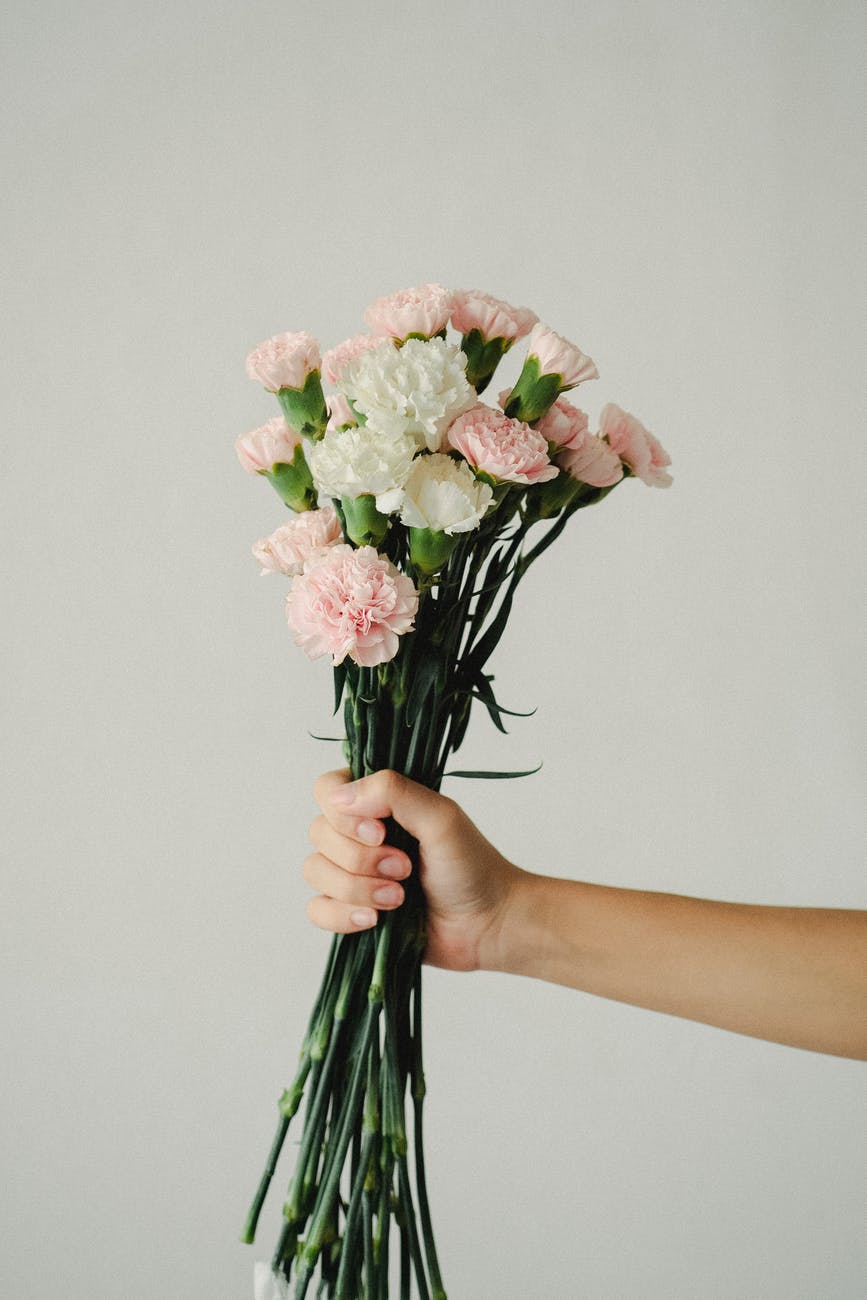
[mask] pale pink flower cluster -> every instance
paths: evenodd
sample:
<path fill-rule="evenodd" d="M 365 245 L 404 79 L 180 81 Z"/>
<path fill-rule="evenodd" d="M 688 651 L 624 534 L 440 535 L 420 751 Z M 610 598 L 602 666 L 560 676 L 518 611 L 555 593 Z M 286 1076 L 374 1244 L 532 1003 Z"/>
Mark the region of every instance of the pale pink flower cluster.
<path fill-rule="evenodd" d="M 561 395 L 555 402 L 549 411 L 535 426 L 538 432 L 557 448 L 556 463 L 572 477 L 591 486 L 602 487 L 612 486 L 624 476 L 620 457 L 600 438 L 590 434 L 588 416 Z"/>
<path fill-rule="evenodd" d="M 339 518 L 333 506 L 327 505 L 319 509 L 304 512 L 280 527 L 271 535 L 256 542 L 252 548 L 254 556 L 261 564 L 261 577 L 271 573 L 279 573 L 291 578 L 301 573 L 306 562 L 319 550 L 343 542 L 343 533 Z"/>
<path fill-rule="evenodd" d="M 598 378 L 598 371 L 593 361 L 576 346 L 543 324 L 535 324 L 528 340 L 528 354 L 536 357 L 539 362 L 541 372 L 545 374 L 559 374 L 561 378 L 561 390 L 571 388 L 586 380 Z"/>
<path fill-rule="evenodd" d="M 496 481 L 527 485 L 544 482 L 556 477 L 559 471 L 550 461 L 547 442 L 539 432 L 524 422 L 506 417 L 502 412 L 479 403 L 455 421 L 448 430 L 448 442 L 479 472 L 483 472 Z"/>
<path fill-rule="evenodd" d="M 631 470 L 633 474 L 650 486 L 669 487 L 673 480 L 666 467 L 671 464 L 671 459 L 656 437 L 647 430 L 638 419 L 614 404 L 606 404 L 600 415 L 600 433 L 619 457 Z"/>
<path fill-rule="evenodd" d="M 478 290 L 455 291 L 451 320 L 452 327 L 463 335 L 478 329 L 486 341 L 501 338 L 514 342 L 526 335 L 538 321 L 537 315 L 528 308 L 517 307 Z"/>
<path fill-rule="evenodd" d="M 340 386 L 343 370 L 365 351 L 384 345 L 387 341 L 380 335 L 362 333 L 353 336 L 325 352 L 322 358 L 322 375 L 328 382 Z"/>
<path fill-rule="evenodd" d="M 302 389 L 309 372 L 320 369 L 320 353 L 318 341 L 308 332 L 289 332 L 276 335 L 260 344 L 250 352 L 246 360 L 246 374 L 252 379 L 261 383 L 267 390 L 277 392 L 281 388 Z"/>
<path fill-rule="evenodd" d="M 411 580 L 369 545 L 354 549 L 345 543 L 315 554 L 307 563 L 303 573 L 295 578 L 286 604 L 287 620 L 297 643 L 311 659 L 330 653 L 335 667 L 348 657 L 362 667 L 372 667 L 393 659 L 399 648 L 399 637 L 412 629 L 418 606 L 418 594 Z"/>
<path fill-rule="evenodd" d="M 236 440 L 235 449 L 242 467 L 250 474 L 270 472 L 275 464 L 282 463 L 291 464 L 301 440 L 300 435 L 290 427 L 282 416 L 277 416 L 261 427 L 241 436 Z"/>
<path fill-rule="evenodd" d="M 404 341 L 410 334 L 417 334 L 429 338 L 443 330 L 449 322 L 453 303 L 453 293 L 435 282 L 407 289 L 377 299 L 369 305 L 364 314 L 364 319 L 372 334 Z"/>

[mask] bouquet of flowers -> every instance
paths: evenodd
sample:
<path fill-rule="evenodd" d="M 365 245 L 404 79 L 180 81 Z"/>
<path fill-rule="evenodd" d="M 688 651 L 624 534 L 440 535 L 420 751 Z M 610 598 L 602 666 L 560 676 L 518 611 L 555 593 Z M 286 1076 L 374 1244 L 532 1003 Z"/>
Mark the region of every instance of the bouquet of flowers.
<path fill-rule="evenodd" d="M 488 664 L 506 626 L 519 582 L 579 510 L 600 501 L 627 477 L 667 487 L 669 457 L 636 417 L 609 403 L 592 434 L 587 416 L 562 395 L 598 375 L 591 359 L 528 311 L 477 291 L 451 292 L 433 283 L 376 300 L 364 314 L 368 329 L 323 354 L 307 332 L 278 334 L 250 352 L 246 372 L 277 396 L 283 415 L 237 440 L 237 453 L 244 468 L 268 479 L 294 516 L 253 548 L 263 571 L 291 579 L 285 613 L 297 644 L 311 657 L 331 656 L 336 713 L 343 704 L 346 756 L 354 778 L 387 767 L 437 790 L 467 730 L 473 702 L 481 703 L 498 729 L 505 729 Z M 291 1120 L 305 1099 L 303 1127 L 273 1260 L 256 1268 L 256 1300 L 306 1296 L 315 1282 L 317 1295 L 342 1300 L 388 1300 L 392 1267 L 408 1300 L 414 1275 L 419 1300 L 445 1300 L 431 1220 L 424 1164 L 421 960 L 425 944 L 424 900 L 413 872 L 400 910 L 382 913 L 375 929 L 334 938 L 293 1081 L 280 1098 L 277 1131 L 241 1237 L 251 1243 Z M 516 383 L 492 405 L 479 402 L 504 354 L 527 336 L 527 355 Z M 399 827 L 392 826 L 388 841 L 414 850 Z M 449 775 L 500 777 L 529 774 L 461 771 Z"/>

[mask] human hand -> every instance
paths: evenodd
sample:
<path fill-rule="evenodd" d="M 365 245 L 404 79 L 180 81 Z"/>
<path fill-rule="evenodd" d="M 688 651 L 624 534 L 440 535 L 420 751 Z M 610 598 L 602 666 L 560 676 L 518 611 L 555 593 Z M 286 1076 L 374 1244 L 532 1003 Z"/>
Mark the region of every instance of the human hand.
<path fill-rule="evenodd" d="M 411 874 L 411 862 L 406 853 L 385 843 L 384 818 L 391 817 L 419 842 L 419 878 L 427 903 L 426 963 L 455 970 L 500 969 L 503 922 L 512 892 L 525 873 L 509 862 L 486 840 L 456 802 L 391 771 L 382 771 L 353 782 L 348 770 L 327 773 L 318 779 L 313 793 L 323 813 L 311 825 L 310 838 L 316 850 L 304 863 L 304 877 L 319 893 L 308 905 L 308 916 L 319 928 L 347 934 L 374 926 L 378 910 L 398 908 L 405 898 L 401 881 Z"/>

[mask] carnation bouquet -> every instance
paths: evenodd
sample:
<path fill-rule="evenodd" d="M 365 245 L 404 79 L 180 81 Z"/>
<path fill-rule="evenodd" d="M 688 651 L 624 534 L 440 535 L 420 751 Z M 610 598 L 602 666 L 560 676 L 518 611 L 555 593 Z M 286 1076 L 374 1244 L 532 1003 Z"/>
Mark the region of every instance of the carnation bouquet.
<path fill-rule="evenodd" d="M 335 708 L 343 711 L 346 757 L 354 777 L 390 767 L 436 790 L 445 776 L 518 777 L 529 773 L 446 771 L 478 702 L 501 731 L 506 711 L 495 696 L 489 662 L 505 628 L 520 580 L 579 510 L 598 502 L 630 476 L 659 487 L 670 484 L 667 453 L 636 418 L 611 403 L 602 408 L 595 434 L 586 415 L 562 394 L 598 376 L 592 360 L 530 312 L 477 291 L 453 292 L 428 284 L 379 299 L 364 313 L 368 329 L 324 353 L 309 333 L 277 334 L 248 355 L 247 372 L 277 396 L 283 414 L 237 440 L 243 468 L 268 479 L 294 515 L 253 548 L 263 572 L 287 576 L 286 616 L 296 642 L 310 657 L 331 656 Z M 421 962 L 425 944 L 425 903 L 414 872 L 402 908 L 381 914 L 376 928 L 334 938 L 293 1081 L 279 1099 L 277 1131 L 241 1237 L 251 1243 L 292 1118 L 304 1102 L 303 1122 L 272 1262 L 256 1265 L 256 1300 L 315 1294 L 338 1300 L 409 1300 L 414 1280 L 419 1300 L 445 1300 L 433 1232 L 424 1164 Z M 527 354 L 517 380 L 493 406 L 480 401 L 505 353 L 526 337 Z M 412 854 L 414 847 L 400 827 L 390 826 L 388 840 Z"/>

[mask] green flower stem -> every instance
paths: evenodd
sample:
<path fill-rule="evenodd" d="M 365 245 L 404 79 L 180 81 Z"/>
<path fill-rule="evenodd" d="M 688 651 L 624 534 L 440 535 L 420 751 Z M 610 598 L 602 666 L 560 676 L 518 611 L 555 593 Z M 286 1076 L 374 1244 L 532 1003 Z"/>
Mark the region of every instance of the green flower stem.
<path fill-rule="evenodd" d="M 376 1300 L 377 1283 L 373 1231 L 373 1197 L 371 1192 L 366 1186 L 363 1195 L 363 1248 L 364 1294 L 367 1300 Z"/>
<path fill-rule="evenodd" d="M 413 987 L 413 1013 L 412 1036 L 413 1049 L 412 1072 L 412 1091 L 414 1110 L 414 1139 L 416 1186 L 426 1258 L 433 1291 L 433 1300 L 447 1300 L 441 1276 L 434 1240 L 426 1180 L 423 1137 L 423 1103 L 426 1092 L 423 1064 L 422 1041 L 422 992 L 421 971 L 419 967 Z"/>
<path fill-rule="evenodd" d="M 405 1154 L 399 1157 L 397 1162 L 398 1180 L 405 1221 L 405 1229 L 409 1239 L 409 1249 L 415 1272 L 419 1295 L 419 1300 L 431 1300 L 417 1229 L 415 1212 L 409 1178 L 407 1159 Z"/>
<path fill-rule="evenodd" d="M 340 1113 L 339 1130 L 329 1155 L 306 1240 L 301 1251 L 297 1274 L 295 1300 L 304 1300 L 325 1239 L 325 1231 L 336 1206 L 343 1164 L 357 1120 L 365 1074 L 365 1054 L 359 1050 L 354 1064 L 350 1086 Z M 359 1038 L 366 1039 L 378 1025 L 379 1005 L 370 1003 Z"/>
<path fill-rule="evenodd" d="M 371 1132 L 366 1135 L 362 1144 L 358 1168 L 353 1182 L 345 1224 L 338 1271 L 336 1281 L 336 1300 L 354 1300 L 354 1296 L 348 1292 L 349 1278 L 358 1268 L 358 1244 L 363 1244 L 361 1216 L 365 1183 L 375 1144 L 375 1134 Z"/>

